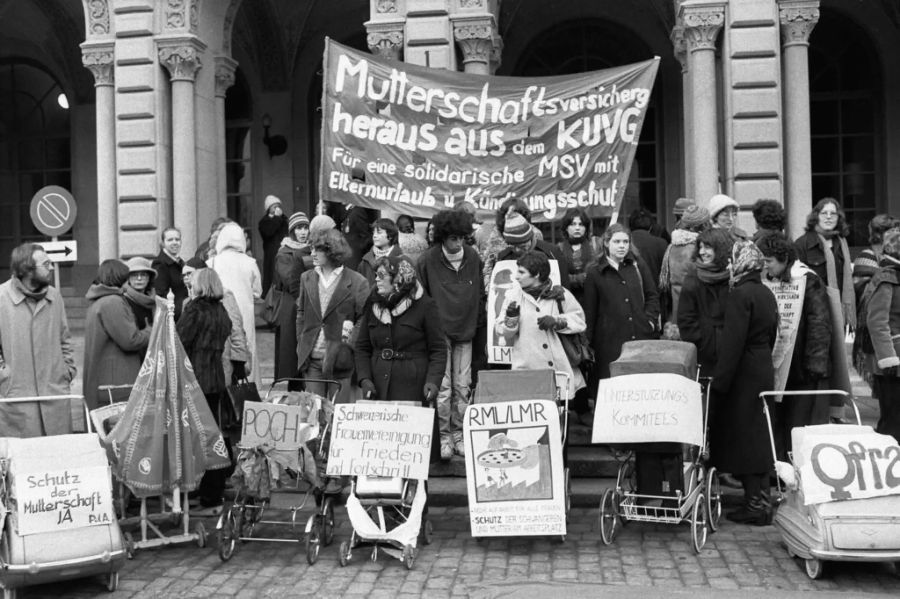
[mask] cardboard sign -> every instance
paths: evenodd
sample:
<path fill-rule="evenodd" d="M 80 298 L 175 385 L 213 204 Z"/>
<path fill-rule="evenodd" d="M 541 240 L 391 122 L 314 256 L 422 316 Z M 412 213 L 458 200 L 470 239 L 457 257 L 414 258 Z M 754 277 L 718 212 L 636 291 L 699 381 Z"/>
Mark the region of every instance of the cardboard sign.
<path fill-rule="evenodd" d="M 273 447 L 278 450 L 294 450 L 318 434 L 317 411 L 309 406 L 282 405 L 263 402 L 247 402 L 244 406 L 241 445 L 252 447 L 265 444 Z"/>
<path fill-rule="evenodd" d="M 472 404 L 467 407 L 464 417 L 464 435 L 470 523 L 473 536 L 524 536 L 566 535 L 564 473 L 558 408 L 552 400 L 522 400 L 507 402 Z"/>
<path fill-rule="evenodd" d="M 679 375 L 654 373 L 618 376 L 600 381 L 596 402 L 592 443 L 624 443 L 677 442 L 701 446 L 703 437 L 702 391 L 698 382 Z"/>
<path fill-rule="evenodd" d="M 794 429 L 793 442 L 794 463 L 800 471 L 801 487 L 806 505 L 900 494 L 900 446 L 892 436 L 875 433 L 870 427 L 835 425 L 820 425 Z"/>
<path fill-rule="evenodd" d="M 371 403 L 341 404 L 335 406 L 327 468 L 327 476 L 358 476 L 397 477 L 424 480 L 428 479 L 434 410 L 430 408 L 416 407 L 380 402 Z"/>
<path fill-rule="evenodd" d="M 506 307 L 514 297 L 521 307 L 519 297 L 522 292 L 516 278 L 518 267 L 515 260 L 504 260 L 496 262 L 491 275 L 488 293 L 488 362 L 494 364 L 512 364 L 512 344 L 505 337 L 497 332 L 496 325 L 499 319 L 505 318 Z M 550 260 L 551 273 L 549 278 L 554 285 L 560 285 L 561 280 L 558 261 Z"/>
<path fill-rule="evenodd" d="M 17 500 L 18 532 L 21 536 L 39 533 L 52 532 L 88 526 L 110 525 L 115 519 L 111 498 L 110 470 L 108 466 L 80 467 L 76 465 L 70 468 L 21 472 L 16 477 L 15 495 Z"/>
<path fill-rule="evenodd" d="M 618 210 L 625 192 L 658 67 L 659 58 L 594 72 L 539 78 L 484 77 L 387 60 L 326 40 L 323 68 L 322 142 L 320 198 L 383 210 L 396 210 L 422 219 L 465 202 L 475 207 L 481 218 L 488 218 L 510 197 L 522 198 L 538 221 L 560 220 L 568 208 L 581 207 L 593 218 L 608 217 Z"/>

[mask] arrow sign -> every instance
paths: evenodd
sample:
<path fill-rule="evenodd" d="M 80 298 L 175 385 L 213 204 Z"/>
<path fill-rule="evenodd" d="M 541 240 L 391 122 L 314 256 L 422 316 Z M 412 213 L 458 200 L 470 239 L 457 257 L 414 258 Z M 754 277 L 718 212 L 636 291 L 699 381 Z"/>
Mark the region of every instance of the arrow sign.
<path fill-rule="evenodd" d="M 44 249 L 51 261 L 55 263 L 77 262 L 77 242 L 74 240 L 66 240 L 64 241 L 53 241 L 43 242 L 40 244 Z"/>

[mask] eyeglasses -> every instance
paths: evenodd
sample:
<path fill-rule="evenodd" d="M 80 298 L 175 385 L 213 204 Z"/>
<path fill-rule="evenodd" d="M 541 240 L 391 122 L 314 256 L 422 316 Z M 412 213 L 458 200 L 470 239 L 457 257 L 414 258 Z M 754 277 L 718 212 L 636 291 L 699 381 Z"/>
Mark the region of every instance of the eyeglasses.
<path fill-rule="evenodd" d="M 52 269 L 54 268 L 54 264 L 51 260 L 47 260 L 36 264 L 36 267 L 42 267 L 48 269 Z"/>
<path fill-rule="evenodd" d="M 139 277 L 144 277 L 149 278 L 150 274 L 146 272 L 135 272 L 130 274 L 132 275 L 130 276 Z"/>
<path fill-rule="evenodd" d="M 375 274 L 376 279 L 383 280 L 388 280 L 392 278 L 390 274 L 382 271 L 377 271 Z"/>

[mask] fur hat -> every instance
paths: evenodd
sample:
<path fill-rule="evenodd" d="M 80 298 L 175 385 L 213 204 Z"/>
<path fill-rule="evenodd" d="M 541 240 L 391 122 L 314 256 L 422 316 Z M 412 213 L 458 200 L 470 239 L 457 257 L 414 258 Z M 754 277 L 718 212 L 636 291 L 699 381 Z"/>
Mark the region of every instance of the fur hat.
<path fill-rule="evenodd" d="M 900 229 L 891 229 L 884 234 L 883 241 L 883 253 L 888 256 L 896 260 L 900 260 Z"/>
<path fill-rule="evenodd" d="M 677 199 L 674 205 L 673 210 L 673 215 L 679 216 L 683 215 L 689 206 L 695 205 L 695 203 L 692 199 L 683 197 Z"/>
<path fill-rule="evenodd" d="M 708 208 L 710 220 L 714 220 L 719 212 L 729 207 L 740 208 L 739 204 L 734 200 L 728 196 L 723 194 L 715 194 L 709 201 Z"/>
<path fill-rule="evenodd" d="M 691 229 L 702 225 L 710 221 L 710 214 L 708 210 L 695 204 L 691 204 L 685 209 L 680 221 L 680 226 L 685 229 Z"/>
<path fill-rule="evenodd" d="M 273 206 L 278 205 L 282 205 L 281 200 L 277 197 L 273 195 L 268 195 L 265 199 L 265 211 L 268 212 Z"/>
<path fill-rule="evenodd" d="M 290 216 L 289 221 L 288 230 L 291 231 L 297 227 L 302 226 L 309 227 L 310 223 L 308 216 L 303 212 L 296 212 Z"/>
<path fill-rule="evenodd" d="M 531 241 L 533 237 L 533 231 L 532 227 L 522 215 L 516 212 L 511 212 L 506 215 L 503 236 L 504 240 L 510 245 L 515 245 L 527 243 Z"/>

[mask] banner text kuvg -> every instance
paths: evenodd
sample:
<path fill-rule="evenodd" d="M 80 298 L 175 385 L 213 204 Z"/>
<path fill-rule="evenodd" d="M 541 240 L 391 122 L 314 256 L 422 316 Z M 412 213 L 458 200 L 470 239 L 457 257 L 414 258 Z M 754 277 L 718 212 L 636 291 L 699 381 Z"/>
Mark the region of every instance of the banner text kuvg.
<path fill-rule="evenodd" d="M 325 40 L 321 181 L 321 199 L 379 209 L 393 208 L 416 217 L 428 218 L 438 211 L 469 201 L 484 217 L 497 210 L 506 199 L 517 198 L 524 200 L 538 221 L 559 220 L 568 208 L 584 208 L 591 217 L 608 217 L 619 210 L 658 67 L 658 59 L 583 74 L 538 78 L 484 77 L 386 60 Z"/>

